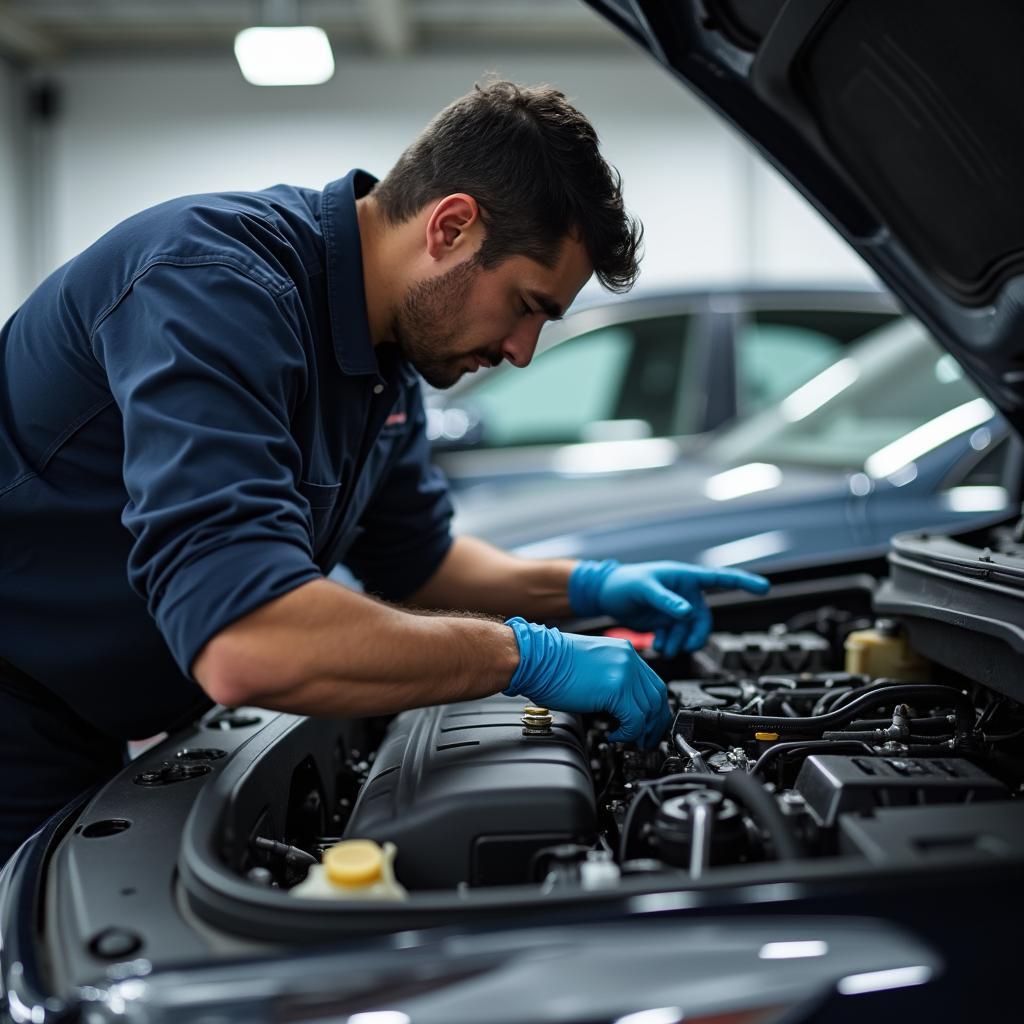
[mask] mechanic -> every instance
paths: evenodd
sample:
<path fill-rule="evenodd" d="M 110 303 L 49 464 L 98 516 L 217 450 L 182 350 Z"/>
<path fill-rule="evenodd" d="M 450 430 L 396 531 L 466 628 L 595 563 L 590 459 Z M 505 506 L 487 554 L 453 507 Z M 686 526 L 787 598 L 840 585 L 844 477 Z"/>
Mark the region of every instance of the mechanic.
<path fill-rule="evenodd" d="M 565 634 L 536 623 L 561 617 L 609 615 L 632 628 L 657 631 L 657 648 L 669 654 L 703 644 L 711 621 L 700 591 L 710 585 L 765 590 L 761 577 L 676 564 L 520 560 L 471 537 L 450 538 L 446 482 L 429 463 L 418 374 L 438 388 L 502 359 L 526 367 L 544 321 L 560 317 L 593 272 L 610 290 L 627 290 L 636 278 L 641 228 L 624 211 L 618 174 L 604 162 L 590 123 L 555 90 L 491 81 L 441 111 L 380 183 L 359 169 L 319 191 L 280 185 L 260 192 L 191 196 L 163 203 L 120 224 L 44 281 L 0 332 L 0 657 L 0 862 L 54 811 L 122 766 L 126 740 L 173 729 L 218 702 L 324 716 L 370 715 L 505 692 L 557 710 L 610 712 L 620 723 L 614 737 L 652 746 L 670 724 L 664 684 L 625 641 Z M 365 583 L 363 595 L 324 576 L 341 560 Z"/>

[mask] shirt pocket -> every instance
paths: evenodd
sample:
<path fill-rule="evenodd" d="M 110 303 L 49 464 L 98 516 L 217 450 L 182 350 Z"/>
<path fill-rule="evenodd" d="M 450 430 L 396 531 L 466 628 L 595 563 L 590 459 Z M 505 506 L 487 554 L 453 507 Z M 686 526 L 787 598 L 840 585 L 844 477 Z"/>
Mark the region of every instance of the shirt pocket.
<path fill-rule="evenodd" d="M 328 536 L 335 517 L 342 488 L 341 483 L 331 484 L 322 484 L 301 480 L 297 484 L 298 491 L 308 503 L 310 511 L 310 526 L 314 550 L 318 552 Z"/>

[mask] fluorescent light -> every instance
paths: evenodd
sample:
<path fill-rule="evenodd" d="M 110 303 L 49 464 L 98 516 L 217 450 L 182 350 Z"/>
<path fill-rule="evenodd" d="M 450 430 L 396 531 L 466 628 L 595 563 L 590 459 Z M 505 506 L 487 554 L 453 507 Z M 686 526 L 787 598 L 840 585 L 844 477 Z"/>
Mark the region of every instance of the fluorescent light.
<path fill-rule="evenodd" d="M 314 85 L 328 81 L 334 75 L 335 65 L 329 40 L 321 28 L 310 26 L 291 26 L 287 27 L 253 27 L 239 32 L 234 41 L 235 55 L 244 78 L 253 85 L 263 86 Z"/>
<path fill-rule="evenodd" d="M 1007 507 L 1009 503 L 1009 496 L 1007 490 L 1000 486 L 973 486 L 965 485 L 952 488 L 945 493 L 944 502 L 951 511 L 964 512 L 998 511 Z"/>
<path fill-rule="evenodd" d="M 763 463 L 750 463 L 723 472 L 711 477 L 705 482 L 704 491 L 707 497 L 717 501 L 727 501 L 750 494 L 778 487 L 782 481 L 782 472 L 777 466 Z"/>
<path fill-rule="evenodd" d="M 442 417 L 441 436 L 449 440 L 459 440 L 465 436 L 471 425 L 469 416 L 465 410 L 456 407 L 444 410 Z"/>
<path fill-rule="evenodd" d="M 927 966 L 922 965 L 850 975 L 840 979 L 837 985 L 838 991 L 845 995 L 861 994 L 924 984 L 930 980 L 933 971 Z"/>
<path fill-rule="evenodd" d="M 871 476 L 877 478 L 890 476 L 904 466 L 964 432 L 984 424 L 995 415 L 992 406 L 983 398 L 977 398 L 947 411 L 911 431 L 875 452 L 865 461 L 865 471 Z"/>
<path fill-rule="evenodd" d="M 873 486 L 871 479 L 865 474 L 861 473 L 855 473 L 849 479 L 849 487 L 852 494 L 859 497 L 865 496 L 871 493 Z"/>
<path fill-rule="evenodd" d="M 348 1017 L 348 1024 L 411 1024 L 411 1019 L 405 1012 L 384 1010 L 357 1013 Z"/>
<path fill-rule="evenodd" d="M 897 470 L 888 477 L 888 482 L 895 487 L 901 487 L 913 482 L 918 476 L 918 470 L 915 462 L 910 462 Z"/>
<path fill-rule="evenodd" d="M 788 533 L 784 531 L 771 531 L 749 536 L 704 550 L 698 556 L 698 560 L 701 564 L 713 567 L 733 565 L 749 562 L 785 551 L 791 544 Z"/>
<path fill-rule="evenodd" d="M 835 363 L 784 399 L 780 405 L 780 412 L 785 419 L 791 422 L 799 421 L 825 404 L 856 381 L 859 375 L 859 368 L 852 359 L 844 359 Z"/>
<path fill-rule="evenodd" d="M 675 462 L 679 454 L 679 448 L 673 441 L 663 438 L 648 438 L 632 440 L 592 442 L 568 445 L 558 450 L 553 457 L 553 468 L 556 472 L 568 475 L 610 473 L 667 466 Z"/>
<path fill-rule="evenodd" d="M 971 447 L 977 451 L 983 451 L 991 444 L 992 438 L 991 431 L 986 427 L 981 427 L 972 433 L 970 440 Z"/>
<path fill-rule="evenodd" d="M 941 383 L 952 383 L 963 378 L 963 370 L 951 354 L 946 353 L 937 360 L 934 369 L 936 379 Z"/>
<path fill-rule="evenodd" d="M 764 959 L 782 959 L 818 957 L 826 955 L 829 947 L 825 941 L 816 940 L 808 941 L 795 941 L 773 942 L 765 944 L 759 952 L 759 958 Z"/>
<path fill-rule="evenodd" d="M 636 1012 L 617 1019 L 615 1024 L 680 1024 L 684 1019 L 684 1011 L 678 1007 L 664 1007 Z"/>

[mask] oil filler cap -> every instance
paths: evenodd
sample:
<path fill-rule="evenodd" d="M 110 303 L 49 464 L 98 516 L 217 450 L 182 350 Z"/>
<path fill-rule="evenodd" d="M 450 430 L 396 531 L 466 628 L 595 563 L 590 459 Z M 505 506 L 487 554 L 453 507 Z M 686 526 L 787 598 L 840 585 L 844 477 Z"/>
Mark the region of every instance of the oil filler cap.
<path fill-rule="evenodd" d="M 328 878 L 332 883 L 349 888 L 369 885 L 380 880 L 383 876 L 384 854 L 380 846 L 372 840 L 347 840 L 332 846 L 323 854 L 323 865 Z"/>
<path fill-rule="evenodd" d="M 552 736 L 552 729 L 553 717 L 548 709 L 532 705 L 528 705 L 524 708 L 521 720 L 524 736 Z"/>

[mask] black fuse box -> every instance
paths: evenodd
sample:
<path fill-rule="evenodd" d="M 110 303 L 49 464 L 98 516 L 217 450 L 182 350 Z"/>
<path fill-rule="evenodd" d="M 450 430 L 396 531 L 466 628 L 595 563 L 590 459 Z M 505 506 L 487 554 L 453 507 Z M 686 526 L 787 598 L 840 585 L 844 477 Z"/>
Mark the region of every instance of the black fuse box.
<path fill-rule="evenodd" d="M 831 828 L 842 813 L 868 813 L 878 808 L 933 804 L 955 804 L 1007 798 L 1009 793 L 1003 784 L 967 760 L 960 758 L 914 758 L 894 756 L 862 756 L 814 755 L 805 760 L 793 787 L 802 795 L 810 811 L 821 825 Z"/>

